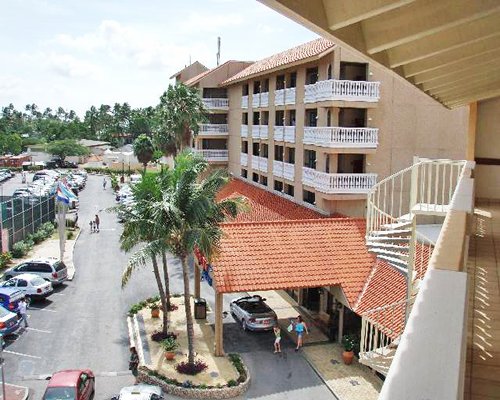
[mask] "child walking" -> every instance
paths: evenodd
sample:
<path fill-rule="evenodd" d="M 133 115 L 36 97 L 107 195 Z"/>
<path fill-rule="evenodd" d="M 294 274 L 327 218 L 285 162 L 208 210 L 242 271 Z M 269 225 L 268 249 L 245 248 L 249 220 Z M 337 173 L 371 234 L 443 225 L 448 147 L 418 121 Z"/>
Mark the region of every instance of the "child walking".
<path fill-rule="evenodd" d="M 274 353 L 281 353 L 281 344 L 280 346 L 281 338 L 281 330 L 277 322 L 273 328 L 273 331 L 275 336 L 274 347 Z"/>

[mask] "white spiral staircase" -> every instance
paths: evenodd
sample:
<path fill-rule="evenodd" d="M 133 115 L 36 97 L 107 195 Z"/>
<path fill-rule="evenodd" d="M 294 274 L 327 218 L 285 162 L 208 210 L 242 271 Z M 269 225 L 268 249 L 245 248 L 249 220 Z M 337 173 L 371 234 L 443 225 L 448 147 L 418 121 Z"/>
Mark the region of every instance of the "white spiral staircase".
<path fill-rule="evenodd" d="M 416 269 L 416 247 L 421 254 L 422 246 L 427 246 L 427 262 L 432 251 L 432 242 L 423 243 L 421 234 L 417 235 L 417 222 L 425 224 L 435 223 L 445 217 L 457 185 L 464 171 L 467 161 L 416 159 L 414 165 L 383 180 L 374 186 L 368 196 L 366 242 L 368 249 L 375 254 L 378 259 L 385 262 L 402 274 L 406 280 L 406 298 L 391 304 L 387 304 L 362 314 L 362 322 L 359 361 L 386 376 L 389 369 L 415 297 L 418 291 L 418 285 L 422 276 L 421 270 Z M 418 266 L 422 269 L 422 261 Z"/>

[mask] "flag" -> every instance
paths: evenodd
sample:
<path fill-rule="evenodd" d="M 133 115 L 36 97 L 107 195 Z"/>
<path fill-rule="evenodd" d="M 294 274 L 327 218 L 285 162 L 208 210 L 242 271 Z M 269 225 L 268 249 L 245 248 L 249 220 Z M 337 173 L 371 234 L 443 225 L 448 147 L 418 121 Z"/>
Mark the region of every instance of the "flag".
<path fill-rule="evenodd" d="M 77 198 L 71 190 L 61 181 L 59 181 L 56 193 L 57 193 L 57 201 L 61 202 L 67 205 L 69 205 L 71 201 L 75 201 L 79 200 Z"/>

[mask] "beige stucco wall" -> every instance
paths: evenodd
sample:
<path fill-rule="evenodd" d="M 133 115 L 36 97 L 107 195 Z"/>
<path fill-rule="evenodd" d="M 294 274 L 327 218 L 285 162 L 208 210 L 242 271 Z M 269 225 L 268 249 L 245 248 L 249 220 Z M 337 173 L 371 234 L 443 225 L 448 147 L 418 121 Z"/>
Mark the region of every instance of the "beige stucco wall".
<path fill-rule="evenodd" d="M 476 134 L 475 158 L 489 158 L 498 160 L 500 163 L 500 96 L 492 99 L 482 101 L 478 103 L 477 129 Z M 484 165 L 478 164 L 475 170 L 476 184 L 476 197 L 481 198 L 500 199 L 500 165 Z"/>

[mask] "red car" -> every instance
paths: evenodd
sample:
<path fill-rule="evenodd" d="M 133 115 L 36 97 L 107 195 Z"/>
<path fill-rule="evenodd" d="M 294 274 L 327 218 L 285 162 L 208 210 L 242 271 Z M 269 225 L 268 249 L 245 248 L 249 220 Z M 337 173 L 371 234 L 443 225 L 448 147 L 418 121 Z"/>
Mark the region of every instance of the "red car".
<path fill-rule="evenodd" d="M 54 373 L 50 379 L 42 400 L 90 400 L 94 398 L 95 386 L 95 377 L 92 371 L 87 369 L 88 370 L 65 370 Z"/>

